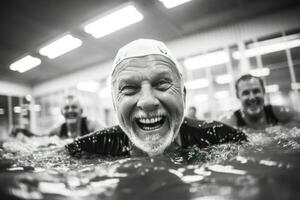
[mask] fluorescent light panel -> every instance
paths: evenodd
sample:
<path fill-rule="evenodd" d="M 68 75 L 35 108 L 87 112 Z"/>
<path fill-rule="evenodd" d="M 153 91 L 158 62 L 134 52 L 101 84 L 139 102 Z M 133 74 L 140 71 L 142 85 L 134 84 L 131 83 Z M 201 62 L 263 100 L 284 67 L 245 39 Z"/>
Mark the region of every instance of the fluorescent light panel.
<path fill-rule="evenodd" d="M 227 91 L 219 91 L 214 94 L 215 98 L 221 100 L 219 99 L 224 99 L 229 97 L 229 92 Z"/>
<path fill-rule="evenodd" d="M 21 73 L 22 73 L 31 69 L 41 64 L 41 60 L 39 58 L 33 57 L 29 55 L 28 55 L 17 61 L 11 64 L 9 68 L 13 71 L 17 71 Z"/>
<path fill-rule="evenodd" d="M 193 100 L 198 103 L 200 102 L 204 102 L 208 100 L 208 95 L 204 94 L 198 94 L 194 96 Z"/>
<path fill-rule="evenodd" d="M 262 55 L 271 53 L 284 50 L 287 49 L 294 48 L 300 46 L 300 39 L 296 39 L 294 40 L 286 41 L 274 44 L 259 46 L 258 47 L 259 43 L 255 43 L 257 44 L 256 47 L 251 48 L 246 50 L 245 52 L 245 56 L 248 57 L 253 57 L 258 55 Z M 240 52 L 236 51 L 232 55 L 234 59 L 240 59 L 241 55 Z"/>
<path fill-rule="evenodd" d="M 267 85 L 266 87 L 266 91 L 267 93 L 271 93 L 279 91 L 279 85 L 275 84 L 271 85 Z"/>
<path fill-rule="evenodd" d="M 164 6 L 169 9 L 180 5 L 191 1 L 192 0 L 158 0 L 162 3 L 163 3 Z"/>
<path fill-rule="evenodd" d="M 197 89 L 201 88 L 208 87 L 209 83 L 209 81 L 205 78 L 201 79 L 198 79 L 186 82 L 185 85 L 186 89 Z"/>
<path fill-rule="evenodd" d="M 96 81 L 86 81 L 84 82 L 79 82 L 77 85 L 77 89 L 83 91 L 91 92 L 93 93 L 98 91 L 99 87 L 99 83 Z"/>
<path fill-rule="evenodd" d="M 268 76 L 270 73 L 270 69 L 268 68 L 257 68 L 259 69 L 254 69 L 250 70 L 250 74 L 253 74 L 251 75 L 261 77 L 264 76 Z"/>
<path fill-rule="evenodd" d="M 184 66 L 191 70 L 201 68 L 212 66 L 216 65 L 223 64 L 229 61 L 229 57 L 226 51 L 218 51 L 216 52 L 210 53 L 189 58 L 184 61 Z"/>
<path fill-rule="evenodd" d="M 223 74 L 225 75 L 220 75 L 216 77 L 215 81 L 219 84 L 226 84 L 232 82 L 233 78 L 232 75 L 228 74 Z"/>
<path fill-rule="evenodd" d="M 40 54 L 46 56 L 51 59 L 55 58 L 68 52 L 82 45 L 82 41 L 79 39 L 72 36 L 72 35 L 69 34 L 41 48 L 39 51 Z"/>
<path fill-rule="evenodd" d="M 129 5 L 114 12 L 108 15 L 89 24 L 85 26 L 84 31 L 92 35 L 96 38 L 99 38 L 109 34 L 126 27 L 142 20 L 143 16 L 134 6 L 130 5 Z"/>
<path fill-rule="evenodd" d="M 298 82 L 293 83 L 291 84 L 291 88 L 294 90 L 296 90 L 300 89 L 300 83 Z"/>

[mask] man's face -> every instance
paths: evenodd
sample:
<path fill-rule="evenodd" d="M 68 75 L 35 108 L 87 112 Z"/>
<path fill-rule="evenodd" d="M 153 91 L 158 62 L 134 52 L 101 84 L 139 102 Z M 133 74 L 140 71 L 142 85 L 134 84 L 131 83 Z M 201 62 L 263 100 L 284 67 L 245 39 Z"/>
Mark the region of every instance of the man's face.
<path fill-rule="evenodd" d="M 145 152 L 150 156 L 162 154 L 167 147 L 172 143 L 178 132 L 183 119 L 184 107 L 185 102 L 181 78 L 177 72 L 173 62 L 162 56 L 156 54 L 137 58 L 132 58 L 122 61 L 117 67 L 113 74 L 112 81 L 113 85 L 112 87 L 114 104 L 119 123 L 122 128 L 134 145 Z"/>
<path fill-rule="evenodd" d="M 67 123 L 76 123 L 79 118 L 80 118 L 82 113 L 82 109 L 78 101 L 73 99 L 66 99 L 65 103 L 62 109 L 62 113 L 65 118 Z"/>
<path fill-rule="evenodd" d="M 264 92 L 262 87 L 258 79 L 254 78 L 249 79 L 251 80 L 243 80 L 239 82 L 238 87 L 238 96 L 242 104 L 242 111 L 243 109 L 245 115 L 250 118 L 256 120 L 261 117 L 263 113 L 264 101 Z"/>

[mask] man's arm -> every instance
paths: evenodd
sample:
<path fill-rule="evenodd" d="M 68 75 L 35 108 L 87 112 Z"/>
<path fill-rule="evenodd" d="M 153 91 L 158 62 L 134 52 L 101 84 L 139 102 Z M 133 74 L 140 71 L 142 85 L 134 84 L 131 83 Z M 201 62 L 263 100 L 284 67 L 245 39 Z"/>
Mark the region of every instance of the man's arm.
<path fill-rule="evenodd" d="M 118 126 L 108 128 L 97 131 L 81 137 L 77 138 L 71 143 L 65 146 L 68 152 L 72 155 L 77 155 L 83 152 L 102 155 L 103 156 L 119 156 L 126 155 L 128 154 L 129 140 L 127 137 Z"/>
<path fill-rule="evenodd" d="M 61 126 L 59 126 L 51 130 L 49 134 L 47 135 L 50 136 L 58 136 L 59 138 L 59 134 L 60 132 Z"/>

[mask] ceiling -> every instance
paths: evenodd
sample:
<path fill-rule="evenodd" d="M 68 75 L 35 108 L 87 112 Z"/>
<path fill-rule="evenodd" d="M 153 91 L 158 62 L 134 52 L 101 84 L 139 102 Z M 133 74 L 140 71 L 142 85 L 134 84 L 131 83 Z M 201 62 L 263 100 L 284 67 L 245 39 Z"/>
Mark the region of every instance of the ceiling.
<path fill-rule="evenodd" d="M 179 38 L 193 34 L 197 32 L 259 16 L 265 14 L 275 12 L 281 9 L 288 9 L 297 6 L 299 1 L 295 0 L 250 0 L 195 0 L 172 9 L 167 9 L 157 0 L 132 0 L 137 8 L 144 16 L 144 20 L 128 27 L 99 39 L 94 38 L 90 35 L 84 32 L 82 26 L 89 20 L 101 15 L 129 1 L 121 0 L 2 0 L 0 8 L 0 22 L 1 26 L 0 39 L 0 80 L 13 82 L 33 86 L 51 79 L 66 75 L 73 72 L 113 59 L 117 49 L 130 41 L 139 38 L 153 38 L 167 42 Z M 67 32 L 83 41 L 83 45 L 75 50 L 54 59 L 49 59 L 38 54 L 39 48 Z M 9 64 L 28 54 L 38 57 L 42 60 L 41 65 L 24 73 L 20 73 L 9 70 Z"/>

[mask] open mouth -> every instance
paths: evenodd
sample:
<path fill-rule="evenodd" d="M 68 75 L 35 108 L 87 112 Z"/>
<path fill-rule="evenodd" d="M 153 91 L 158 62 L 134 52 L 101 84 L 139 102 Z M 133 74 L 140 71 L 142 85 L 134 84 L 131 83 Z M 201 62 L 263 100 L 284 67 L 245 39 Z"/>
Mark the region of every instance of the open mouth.
<path fill-rule="evenodd" d="M 162 127 L 166 119 L 166 117 L 164 116 L 154 116 L 156 117 L 142 118 L 136 118 L 135 120 L 137 124 L 142 130 L 147 131 L 152 131 L 158 129 Z"/>

